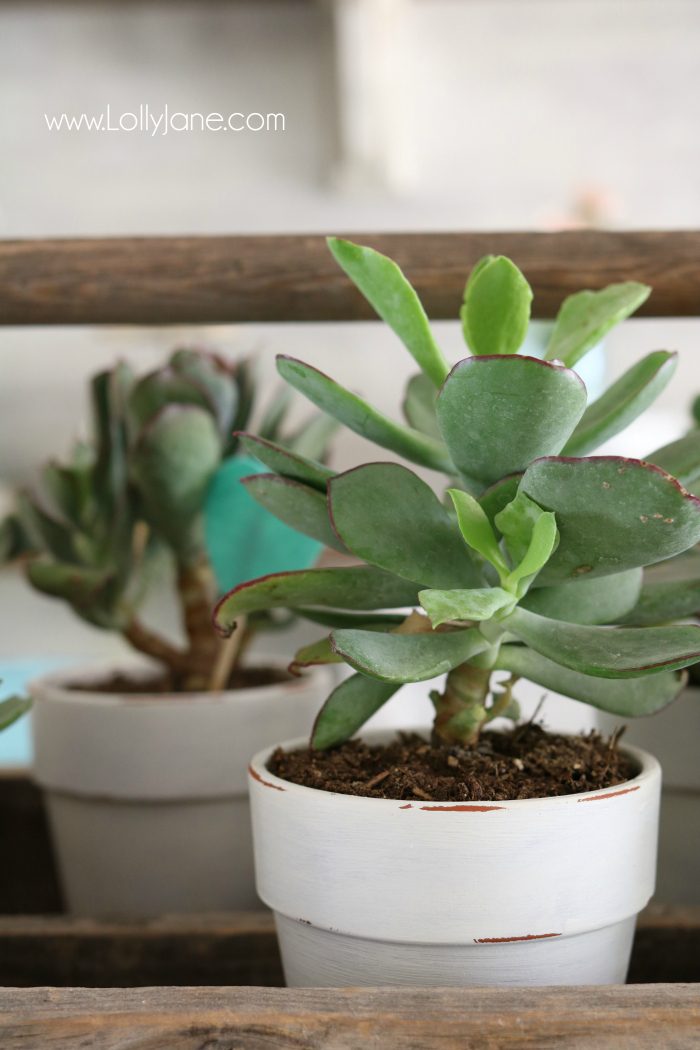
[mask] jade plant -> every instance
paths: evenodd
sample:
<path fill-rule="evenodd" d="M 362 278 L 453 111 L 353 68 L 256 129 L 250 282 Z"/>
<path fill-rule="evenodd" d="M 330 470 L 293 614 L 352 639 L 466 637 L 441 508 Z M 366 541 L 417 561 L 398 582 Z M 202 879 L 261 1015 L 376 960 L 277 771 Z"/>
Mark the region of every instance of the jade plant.
<path fill-rule="evenodd" d="M 677 355 L 660 349 L 640 359 L 591 404 L 575 367 L 587 352 L 645 301 L 651 289 L 632 281 L 570 295 L 560 307 L 543 360 L 518 354 L 529 325 L 532 292 L 524 276 L 509 258 L 488 256 L 476 264 L 467 280 L 460 317 L 469 355 L 451 365 L 438 345 L 418 296 L 395 262 L 369 248 L 332 238 L 328 245 L 338 263 L 414 358 L 420 370 L 409 380 L 402 404 L 406 423 L 396 422 L 315 368 L 286 356 L 277 358 L 281 377 L 326 413 L 388 452 L 430 472 L 431 484 L 404 463 L 378 460 L 335 474 L 313 460 L 260 441 L 258 454 L 271 470 L 245 482 L 256 499 L 290 525 L 355 559 L 333 567 L 275 573 L 237 586 L 220 601 L 214 617 L 220 633 L 229 634 L 241 617 L 282 605 L 325 627 L 326 635 L 297 654 L 294 668 L 342 659 L 355 671 L 330 694 L 313 727 L 312 746 L 323 750 L 349 738 L 406 683 L 428 681 L 446 673 L 445 688 L 432 691 L 435 742 L 466 747 L 498 716 L 517 718 L 516 683 L 521 677 L 624 718 L 652 713 L 672 701 L 683 685 L 682 669 L 700 657 L 700 627 L 665 623 L 679 607 L 649 601 L 643 570 L 690 550 L 700 539 L 700 501 L 686 487 L 700 476 L 700 449 L 696 433 L 641 460 L 591 454 L 645 410 L 670 380 Z M 682 593 L 683 581 L 668 585 L 668 596 Z"/>
<path fill-rule="evenodd" d="M 271 540 L 301 565 L 311 564 L 321 546 L 281 525 L 246 498 L 237 481 L 260 465 L 246 454 L 246 441 L 233 434 L 248 423 L 254 403 L 254 364 L 247 359 L 233 364 L 209 352 L 181 348 L 161 367 L 138 378 L 125 362 L 98 374 L 91 381 L 92 435 L 76 445 L 67 463 L 51 461 L 43 469 L 37 489 L 18 493 L 17 512 L 4 522 L 1 535 L 5 558 L 28 551 L 27 579 L 38 591 L 64 599 L 81 618 L 96 626 L 121 633 L 133 647 L 162 664 L 169 689 L 184 690 L 221 686 L 221 672 L 234 670 L 222 661 L 222 645 L 211 625 L 211 608 L 218 595 L 232 582 L 231 567 L 235 562 L 240 580 L 255 557 L 254 540 L 269 533 L 267 518 L 277 530 Z M 147 625 L 140 611 L 160 568 L 168 559 L 174 567 L 174 587 L 185 639 L 182 647 Z M 289 450 L 299 447 L 312 455 L 322 455 L 333 427 L 320 414 L 301 431 L 281 440 Z M 260 431 L 269 439 L 280 437 L 290 398 L 285 389 L 264 412 Z"/>

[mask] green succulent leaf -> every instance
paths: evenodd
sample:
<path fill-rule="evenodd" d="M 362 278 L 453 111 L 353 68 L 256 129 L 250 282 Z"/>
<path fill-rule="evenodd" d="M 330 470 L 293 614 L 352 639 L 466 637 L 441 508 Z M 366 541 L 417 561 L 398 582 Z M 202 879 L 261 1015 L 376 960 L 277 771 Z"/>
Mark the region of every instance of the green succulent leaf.
<path fill-rule="evenodd" d="M 32 547 L 39 549 L 45 549 L 57 559 L 74 564 L 79 560 L 76 548 L 76 533 L 67 522 L 58 519 L 47 511 L 26 493 L 19 492 L 17 499 L 19 518 Z"/>
<path fill-rule="evenodd" d="M 474 355 L 503 355 L 516 353 L 524 341 L 529 324 L 532 290 L 520 271 L 511 260 L 502 256 L 487 256 L 478 262 L 466 285 L 463 305 L 460 313 L 465 341 Z"/>
<path fill-rule="evenodd" d="M 436 416 L 436 388 L 426 375 L 419 373 L 411 377 L 407 385 L 402 407 L 404 415 L 408 423 L 415 429 L 438 441 L 443 442 Z"/>
<path fill-rule="evenodd" d="M 214 407 L 206 391 L 169 365 L 151 372 L 138 381 L 131 389 L 128 400 L 128 413 L 133 435 L 136 438 L 143 427 L 147 425 L 163 408 L 173 404 L 198 406 L 213 415 Z"/>
<path fill-rule="evenodd" d="M 448 489 L 448 493 L 454 505 L 461 534 L 468 546 L 480 554 L 502 574 L 506 574 L 510 570 L 500 549 L 496 535 L 486 514 L 477 500 L 468 493 L 458 489 Z"/>
<path fill-rule="evenodd" d="M 332 649 L 329 637 L 325 637 L 317 641 L 302 647 L 298 650 L 288 668 L 289 672 L 296 675 L 300 674 L 306 668 L 313 666 L 342 663 L 343 659 Z"/>
<path fill-rule="evenodd" d="M 489 486 L 479 497 L 479 502 L 490 522 L 495 523 L 496 516 L 510 503 L 516 498 L 522 476 L 521 471 L 503 478 Z"/>
<path fill-rule="evenodd" d="M 590 579 L 585 576 L 576 581 L 554 586 L 532 588 L 520 602 L 524 608 L 551 619 L 589 625 L 618 623 L 629 614 L 639 599 L 643 573 L 642 568 L 634 568 L 621 573 Z M 700 608 L 700 583 L 698 589 L 698 608 Z"/>
<path fill-rule="evenodd" d="M 123 527 L 127 514 L 125 494 L 128 470 L 126 420 L 127 404 L 133 384 L 133 375 L 127 364 L 121 363 L 111 370 L 102 372 L 94 376 L 91 382 L 91 391 L 96 450 L 95 467 L 93 482 L 98 500 L 106 513 L 112 516 L 114 527 Z"/>
<path fill-rule="evenodd" d="M 494 524 L 503 536 L 509 554 L 515 565 L 519 564 L 526 556 L 530 548 L 535 527 L 542 518 L 547 513 L 521 491 L 516 491 L 514 497 L 500 512 L 495 515 Z"/>
<path fill-rule="evenodd" d="M 524 469 L 533 459 L 559 452 L 575 428 L 586 407 L 586 390 L 580 378 L 569 369 L 530 357 L 512 356 L 469 358 L 457 363 L 446 380 L 437 399 L 437 414 L 440 428 L 453 461 L 460 472 L 487 485 L 507 475 Z"/>
<path fill-rule="evenodd" d="M 479 573 L 452 519 L 430 487 L 406 467 L 390 463 L 374 463 L 352 469 L 331 479 L 328 488 L 331 517 L 336 531 L 348 549 L 366 561 L 419 584 L 436 587 L 463 586 L 479 586 Z"/>
<path fill-rule="evenodd" d="M 328 245 L 335 259 L 379 315 L 399 337 L 421 368 L 435 386 L 439 386 L 449 371 L 449 367 L 431 332 L 428 318 L 416 293 L 396 263 L 373 249 L 336 238 L 328 238 Z"/>
<path fill-rule="evenodd" d="M 231 425 L 231 429 L 235 432 L 244 430 L 248 427 L 255 404 L 256 396 L 256 387 L 259 370 L 257 359 L 253 356 L 239 361 L 231 370 L 237 389 L 237 405 Z"/>
<path fill-rule="evenodd" d="M 256 501 L 292 528 L 336 550 L 345 551 L 345 547 L 332 528 L 329 516 L 326 496 L 315 489 L 296 481 L 273 474 L 258 474 L 242 479 L 243 484 Z"/>
<path fill-rule="evenodd" d="M 665 351 L 655 351 L 635 364 L 595 401 L 587 407 L 580 421 L 563 450 L 565 455 L 584 456 L 622 431 L 650 406 L 666 386 L 675 370 L 677 362 L 677 354 Z M 671 473 L 676 473 L 663 463 L 658 463 Z"/>
<path fill-rule="evenodd" d="M 505 622 L 509 631 L 537 652 L 555 662 L 583 674 L 607 678 L 633 678 L 666 670 L 677 670 L 700 660 L 700 626 L 626 627 L 614 628 L 566 623 L 545 618 L 519 607 L 512 612 Z"/>
<path fill-rule="evenodd" d="M 673 701 L 682 689 L 685 675 L 674 671 L 665 671 L 649 676 L 615 680 L 590 676 L 564 667 L 524 646 L 514 645 L 502 645 L 497 660 L 497 667 L 564 695 L 589 704 L 601 710 L 626 718 L 653 714 Z"/>
<path fill-rule="evenodd" d="M 560 539 L 558 547 L 538 577 L 537 585 L 562 583 L 584 576 L 601 576 L 655 563 L 680 553 L 700 541 L 700 501 L 683 490 L 676 481 L 660 469 L 639 461 L 615 457 L 594 457 L 587 459 L 550 458 L 537 461 L 528 468 L 521 481 L 520 489 L 543 508 L 555 514 Z"/>
<path fill-rule="evenodd" d="M 32 702 L 30 699 L 16 696 L 13 696 L 0 701 L 0 731 L 7 728 L 25 714 L 32 707 Z"/>
<path fill-rule="evenodd" d="M 279 438 L 281 427 L 290 407 L 292 399 L 292 390 L 286 385 L 279 389 L 268 405 L 258 426 L 260 437 L 269 441 L 273 441 Z"/>
<path fill-rule="evenodd" d="M 238 615 L 279 607 L 318 606 L 348 609 L 380 609 L 412 606 L 417 603 L 417 586 L 372 566 L 352 566 L 276 573 L 241 584 L 222 598 L 215 610 L 214 621 L 217 628 L 222 634 L 231 634 Z"/>
<path fill-rule="evenodd" d="M 489 648 L 490 644 L 475 627 L 466 630 L 441 633 L 397 634 L 348 629 L 336 629 L 331 636 L 331 645 L 356 671 L 382 681 L 403 683 L 423 681 L 439 676 Z"/>
<path fill-rule="evenodd" d="M 694 549 L 665 562 L 661 563 L 644 571 L 642 584 L 635 605 L 626 611 L 625 622 L 637 625 L 651 625 L 697 615 L 700 611 L 700 551 Z"/>
<path fill-rule="evenodd" d="M 278 371 L 286 381 L 321 409 L 334 417 L 354 432 L 374 443 L 397 453 L 412 462 L 440 471 L 449 472 L 454 470 L 446 449 L 441 443 L 413 429 L 394 422 L 357 396 L 340 385 L 318 370 L 291 357 L 279 355 L 277 359 Z"/>
<path fill-rule="evenodd" d="M 308 485 L 325 494 L 327 480 L 332 477 L 334 472 L 319 462 L 305 457 L 282 446 L 245 432 L 236 434 L 246 452 L 282 476 Z"/>
<path fill-rule="evenodd" d="M 75 606 L 90 606 L 103 602 L 114 586 L 116 579 L 116 571 L 97 568 L 92 568 L 57 562 L 42 558 L 30 561 L 27 567 L 27 574 L 33 586 L 44 593 L 65 599 Z"/>
<path fill-rule="evenodd" d="M 36 549 L 36 545 L 28 533 L 18 514 L 13 513 L 0 520 L 0 566 L 24 554 L 33 553 Z"/>
<path fill-rule="evenodd" d="M 327 456 L 329 442 L 338 430 L 340 425 L 336 419 L 322 412 L 315 415 L 310 419 L 306 420 L 298 432 L 285 441 L 285 445 L 289 448 L 290 452 L 314 462 Z"/>
<path fill-rule="evenodd" d="M 311 746 L 317 750 L 324 750 L 339 745 L 354 735 L 400 688 L 400 684 L 381 682 L 367 677 L 361 674 L 354 674 L 340 683 L 327 698 L 317 717 L 312 731 Z"/>
<path fill-rule="evenodd" d="M 388 630 L 403 623 L 406 617 L 404 613 L 393 614 L 384 612 L 375 614 L 371 614 L 364 612 L 349 612 L 334 610 L 311 609 L 303 607 L 298 607 L 291 610 L 295 615 L 314 623 L 329 627 L 369 628 L 375 626 L 379 628 Z"/>
<path fill-rule="evenodd" d="M 504 610 L 511 611 L 516 601 L 514 595 L 498 587 L 489 588 L 441 590 L 429 589 L 418 592 L 420 603 L 428 615 L 435 629 L 445 622 L 456 620 L 485 621 Z"/>
<path fill-rule="evenodd" d="M 205 393 L 217 421 L 221 434 L 227 434 L 232 427 L 239 404 L 239 392 L 238 385 L 230 368 L 225 361 L 213 354 L 190 348 L 182 348 L 172 354 L 170 364 L 173 370 Z"/>
<path fill-rule="evenodd" d="M 522 559 L 508 576 L 505 582 L 506 588 L 520 598 L 524 595 L 535 577 L 546 564 L 556 547 L 558 540 L 558 535 L 554 514 L 543 512 L 534 523 L 528 548 Z"/>
<path fill-rule="evenodd" d="M 194 527 L 199 519 L 208 486 L 220 462 L 221 444 L 215 421 L 210 413 L 197 406 L 171 403 L 160 411 L 144 430 L 132 454 L 132 477 L 138 488 L 145 513 L 148 519 L 180 557 L 187 559 L 201 543 L 194 535 Z"/>
<path fill-rule="evenodd" d="M 83 470 L 63 466 L 53 461 L 45 466 L 41 475 L 42 483 L 53 505 L 61 517 L 77 528 L 82 527 L 90 498 L 89 486 L 92 472 L 90 468 Z"/>
<path fill-rule="evenodd" d="M 623 622 L 640 626 L 651 625 L 689 617 L 697 617 L 700 613 L 700 580 L 690 580 L 683 582 L 651 582 L 643 586 L 638 604 L 623 618 Z"/>
<path fill-rule="evenodd" d="M 700 477 L 700 429 L 696 429 L 679 439 L 645 456 L 645 460 L 659 467 L 675 477 L 682 485 L 687 487 L 697 481 Z"/>
<path fill-rule="evenodd" d="M 652 289 L 634 281 L 611 285 L 599 291 L 584 290 L 566 298 L 559 310 L 546 354 L 547 360 L 559 360 L 571 368 L 616 325 L 636 311 L 647 299 Z"/>

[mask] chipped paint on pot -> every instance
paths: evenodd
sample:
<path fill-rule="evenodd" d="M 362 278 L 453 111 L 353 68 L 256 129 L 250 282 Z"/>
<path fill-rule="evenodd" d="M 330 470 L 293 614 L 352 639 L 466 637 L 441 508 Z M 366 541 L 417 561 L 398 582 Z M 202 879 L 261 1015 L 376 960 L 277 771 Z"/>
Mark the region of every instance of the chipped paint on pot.
<path fill-rule="evenodd" d="M 275 913 L 287 983 L 295 986 L 396 985 L 608 984 L 624 982 L 637 914 L 647 903 L 654 888 L 661 774 L 658 762 L 645 752 L 627 748 L 640 770 L 627 784 L 578 795 L 500 802 L 496 805 L 427 805 L 323 792 L 279 779 L 267 769 L 271 749 L 258 754 L 251 763 L 251 796 L 258 894 Z M 364 736 L 379 743 L 391 736 L 385 732 Z M 286 750 L 305 745 L 304 739 L 282 744 Z M 580 805 L 589 800 L 606 805 Z"/>
<path fill-rule="evenodd" d="M 282 722 L 289 733 L 302 733 L 311 722 L 331 686 L 325 669 L 279 684 L 217 693 L 148 695 L 103 693 L 98 688 L 113 669 L 103 667 L 89 671 L 62 670 L 31 683 L 34 778 L 44 791 L 65 902 L 71 914 L 97 916 L 153 916 L 176 912 L 198 912 L 256 908 L 260 906 L 255 890 L 247 780 L 249 754 L 270 742 Z M 144 664 L 126 670 L 136 676 L 144 674 Z M 87 688 L 76 690 L 69 686 L 77 681 Z"/>

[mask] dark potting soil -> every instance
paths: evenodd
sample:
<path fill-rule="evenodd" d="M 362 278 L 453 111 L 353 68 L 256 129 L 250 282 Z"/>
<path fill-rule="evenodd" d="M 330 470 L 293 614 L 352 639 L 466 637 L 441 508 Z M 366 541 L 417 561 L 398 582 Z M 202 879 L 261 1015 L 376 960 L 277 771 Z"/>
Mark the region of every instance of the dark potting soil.
<path fill-rule="evenodd" d="M 150 696 L 184 691 L 175 689 L 169 676 L 156 674 L 149 676 L 132 676 L 120 673 L 115 673 L 102 679 L 88 683 L 82 682 L 69 683 L 69 688 L 77 691 L 98 692 L 111 694 L 144 695 Z M 236 668 L 225 688 L 232 690 L 261 687 L 291 680 L 292 676 L 283 670 L 277 668 L 259 667 L 250 667 Z"/>
<path fill-rule="evenodd" d="M 551 735 L 538 725 L 530 723 L 508 732 L 484 732 L 475 747 L 433 746 L 416 734 L 402 734 L 388 745 L 372 746 L 355 739 L 328 751 L 301 750 L 286 752 L 278 748 L 270 759 L 269 770 L 276 775 L 297 784 L 331 792 L 370 797 L 411 801 L 469 802 L 496 801 L 548 797 L 596 790 L 622 783 L 637 774 L 637 767 L 617 747 L 618 735 L 608 740 L 593 732 L 584 736 Z"/>

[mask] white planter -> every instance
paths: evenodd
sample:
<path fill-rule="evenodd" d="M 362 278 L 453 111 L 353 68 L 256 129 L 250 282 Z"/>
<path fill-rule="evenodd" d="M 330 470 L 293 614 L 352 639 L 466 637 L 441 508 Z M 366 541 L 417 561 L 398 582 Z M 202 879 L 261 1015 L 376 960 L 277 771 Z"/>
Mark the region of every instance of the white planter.
<path fill-rule="evenodd" d="M 624 740 L 636 746 L 653 749 L 663 766 L 664 778 L 661 806 L 661 829 L 659 847 L 659 866 L 656 896 L 659 901 L 671 904 L 700 905 L 700 762 L 698 758 L 698 746 L 700 742 L 700 687 L 688 687 L 674 703 L 653 716 L 629 720 Z"/>
<path fill-rule="evenodd" d="M 67 910 L 76 915 L 150 916 L 172 912 L 214 911 L 260 907 L 255 891 L 246 771 L 250 755 L 278 735 L 281 726 L 293 733 L 307 732 L 330 687 L 325 669 L 286 683 L 216 694 L 122 695 L 70 689 L 67 682 L 98 683 L 110 669 L 103 668 L 89 672 L 62 671 L 39 679 L 31 685 L 35 780 L 44 790 Z"/>
<path fill-rule="evenodd" d="M 572 796 L 482 804 L 407 802 L 356 797 L 301 787 L 276 777 L 266 769 L 271 750 L 262 751 L 251 763 L 251 796 L 258 894 L 274 910 L 287 982 L 293 986 L 398 985 L 522 985 L 622 983 L 625 979 L 637 913 L 646 905 L 654 889 L 660 780 L 660 765 L 648 753 L 628 749 L 641 768 L 638 776 L 621 786 Z M 388 739 L 385 733 L 365 735 L 371 742 Z M 287 750 L 304 745 L 299 739 L 283 745 Z"/>

